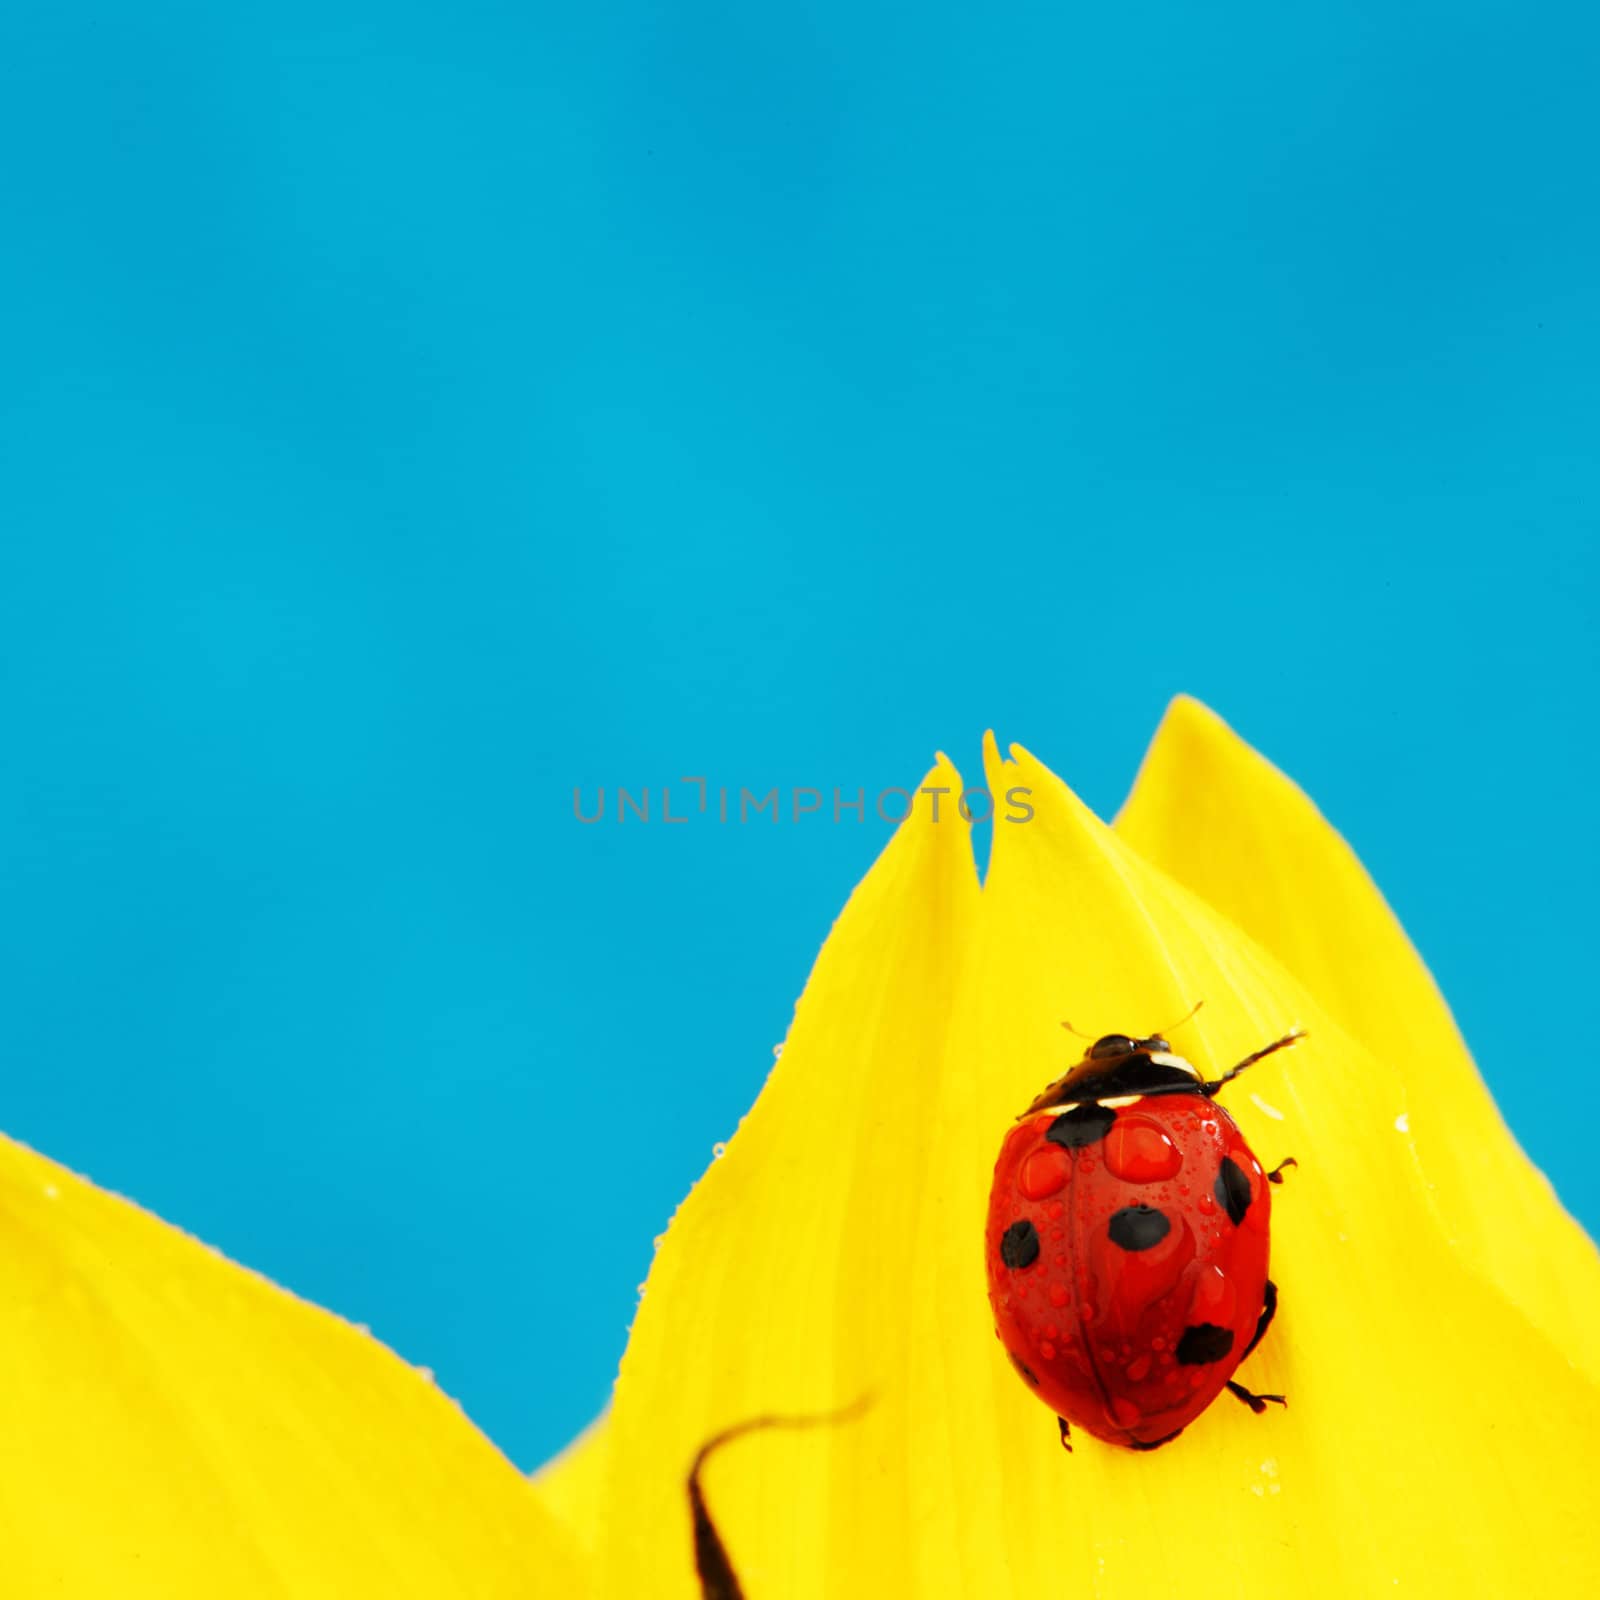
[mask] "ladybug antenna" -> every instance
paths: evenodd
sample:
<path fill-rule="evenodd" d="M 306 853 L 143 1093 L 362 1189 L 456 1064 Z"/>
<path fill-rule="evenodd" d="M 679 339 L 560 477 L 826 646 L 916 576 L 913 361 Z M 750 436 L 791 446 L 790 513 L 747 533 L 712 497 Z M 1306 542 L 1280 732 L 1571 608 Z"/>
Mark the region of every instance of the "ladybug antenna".
<path fill-rule="evenodd" d="M 869 1391 L 844 1407 L 829 1412 L 797 1415 L 760 1415 L 727 1427 L 703 1442 L 693 1459 L 687 1481 L 697 1571 L 703 1600 L 745 1600 L 743 1589 L 732 1566 L 723 1541 L 709 1514 L 700 1477 L 709 1458 L 725 1445 L 748 1434 L 769 1429 L 803 1429 L 855 1420 L 870 1406 L 873 1398 Z"/>
<path fill-rule="evenodd" d="M 1090 1042 L 1094 1042 L 1096 1036 L 1084 1033 L 1074 1027 L 1069 1020 L 1061 1023 L 1062 1027 L 1076 1036 Z"/>
<path fill-rule="evenodd" d="M 1192 1008 L 1177 1022 L 1158 1030 L 1158 1035 L 1164 1038 L 1172 1032 L 1190 1022 L 1198 1013 L 1205 1003 L 1203 998 L 1196 1001 Z"/>
<path fill-rule="evenodd" d="M 1208 1097 L 1213 1097 L 1227 1084 L 1249 1067 L 1278 1051 L 1293 1046 L 1306 1036 L 1306 1030 L 1296 1027 L 1281 1037 L 1251 1053 L 1217 1079 L 1202 1083 L 1200 1087 L 1203 1094 Z"/>

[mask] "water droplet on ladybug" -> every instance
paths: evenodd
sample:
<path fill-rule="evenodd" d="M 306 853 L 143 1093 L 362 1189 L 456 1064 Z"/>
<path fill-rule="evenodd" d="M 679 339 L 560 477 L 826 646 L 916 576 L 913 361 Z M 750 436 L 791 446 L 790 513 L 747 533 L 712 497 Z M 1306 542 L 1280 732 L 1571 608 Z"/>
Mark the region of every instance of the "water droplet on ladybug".
<path fill-rule="evenodd" d="M 1018 1187 L 1024 1197 L 1032 1201 L 1039 1201 L 1059 1192 L 1066 1183 L 1071 1170 L 1071 1153 L 1057 1144 L 1046 1144 L 1030 1153 L 1019 1170 Z"/>
<path fill-rule="evenodd" d="M 1170 1179 L 1178 1173 L 1182 1164 L 1181 1153 L 1163 1126 L 1152 1117 L 1126 1113 L 1118 1119 L 1104 1140 L 1105 1163 L 1111 1172 L 1128 1182 L 1147 1183 Z"/>
<path fill-rule="evenodd" d="M 1108 1408 L 1108 1414 L 1115 1425 L 1122 1428 L 1131 1428 L 1139 1422 L 1141 1415 L 1139 1407 L 1132 1401 L 1121 1395 L 1111 1399 Z"/>
<path fill-rule="evenodd" d="M 1216 1265 L 1207 1265 L 1200 1273 L 1197 1279 L 1190 1317 L 1191 1322 L 1229 1326 L 1234 1322 L 1237 1308 L 1237 1294 L 1233 1283 Z"/>

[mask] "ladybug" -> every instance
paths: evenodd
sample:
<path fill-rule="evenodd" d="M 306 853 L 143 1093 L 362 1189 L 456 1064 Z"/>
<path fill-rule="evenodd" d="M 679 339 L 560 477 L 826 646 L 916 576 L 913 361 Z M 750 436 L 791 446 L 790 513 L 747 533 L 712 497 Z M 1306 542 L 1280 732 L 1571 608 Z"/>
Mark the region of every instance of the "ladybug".
<path fill-rule="evenodd" d="M 1002 1142 L 991 1189 L 985 1243 L 989 1295 L 998 1335 L 1019 1375 L 1058 1415 L 1061 1442 L 1070 1450 L 1071 1423 L 1105 1442 L 1147 1451 L 1172 1441 L 1225 1389 L 1259 1414 L 1284 1396 L 1252 1393 L 1232 1376 L 1272 1323 L 1279 1296 L 1268 1275 L 1270 1192 L 1293 1158 L 1267 1173 L 1216 1095 L 1246 1068 L 1305 1037 L 1297 1028 L 1252 1053 L 1217 1079 L 1207 1081 L 1160 1036 L 1107 1035 L 1094 1042 L 1080 1062 L 1036 1097 Z"/>

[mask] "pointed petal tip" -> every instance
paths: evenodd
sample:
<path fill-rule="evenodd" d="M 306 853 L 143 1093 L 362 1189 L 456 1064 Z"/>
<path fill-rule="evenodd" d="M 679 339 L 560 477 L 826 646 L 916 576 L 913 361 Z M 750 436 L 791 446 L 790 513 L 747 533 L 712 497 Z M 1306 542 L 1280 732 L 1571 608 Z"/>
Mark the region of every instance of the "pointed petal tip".
<path fill-rule="evenodd" d="M 912 796 L 907 820 L 915 819 L 920 823 L 938 823 L 948 820 L 956 821 L 970 832 L 970 818 L 958 803 L 965 790 L 965 783 L 959 768 L 943 750 L 936 750 L 933 764 L 926 773 Z"/>
<path fill-rule="evenodd" d="M 1062 803 L 1057 814 L 1061 821 L 1070 820 L 1097 837 L 1104 831 L 1104 824 L 1070 784 L 1027 747 L 1014 742 L 1010 747 L 1012 766 L 1031 788 L 1037 786 Z"/>
<path fill-rule="evenodd" d="M 1001 753 L 995 733 L 992 728 L 985 731 L 982 742 L 982 761 L 986 780 L 992 792 L 999 793 L 1004 788 L 1007 760 Z"/>
<path fill-rule="evenodd" d="M 1200 785 L 1206 787 L 1243 781 L 1287 783 L 1291 781 L 1210 706 L 1193 696 L 1183 692 L 1172 698 L 1144 754 L 1132 786 L 1115 819 L 1118 829 L 1132 839 L 1140 829 L 1134 815 L 1150 797 L 1170 788 Z"/>
<path fill-rule="evenodd" d="M 1220 716 L 1203 700 L 1187 691 L 1179 691 L 1169 700 L 1166 715 L 1196 715 L 1203 718 L 1221 721 Z"/>
<path fill-rule="evenodd" d="M 1198 741 L 1217 740 L 1233 743 L 1243 743 L 1230 724 L 1209 704 L 1186 692 L 1179 692 L 1169 701 L 1157 730 L 1153 743 L 1167 737 L 1182 737 Z"/>

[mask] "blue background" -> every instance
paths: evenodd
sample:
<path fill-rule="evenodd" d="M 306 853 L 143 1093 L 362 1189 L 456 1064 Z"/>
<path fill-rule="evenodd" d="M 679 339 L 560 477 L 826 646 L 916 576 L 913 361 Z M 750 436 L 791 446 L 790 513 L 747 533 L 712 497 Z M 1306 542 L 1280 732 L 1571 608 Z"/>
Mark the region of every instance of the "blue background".
<path fill-rule="evenodd" d="M 982 728 L 1031 744 L 1104 812 L 1118 804 L 1168 696 L 1197 692 L 1304 783 L 1362 853 L 1434 967 L 1517 1133 L 1593 1231 L 1600 1214 L 1588 1119 L 1559 1112 L 1542 1043 L 1592 1031 L 1599 240 L 1593 7 L 1417 4 L 1059 7 L 329 5 L 109 7 L 12 0 L 0 22 L 0 1050 L 5 1128 L 376 1331 L 440 1380 L 521 1464 L 537 1462 L 602 1404 L 657 1230 L 756 1092 L 829 921 L 889 833 L 882 823 L 578 827 L 573 786 L 910 784 L 939 745 L 975 772 Z M 613 1113 L 645 1095 L 653 1109 L 616 1182 Z"/>

